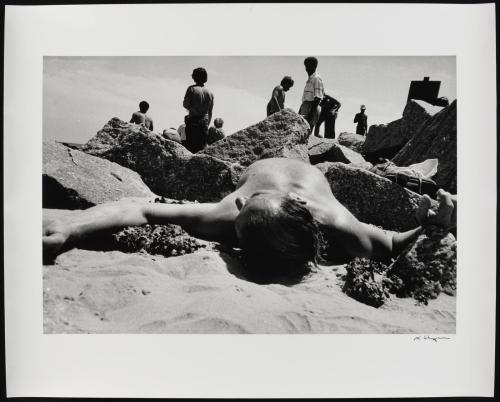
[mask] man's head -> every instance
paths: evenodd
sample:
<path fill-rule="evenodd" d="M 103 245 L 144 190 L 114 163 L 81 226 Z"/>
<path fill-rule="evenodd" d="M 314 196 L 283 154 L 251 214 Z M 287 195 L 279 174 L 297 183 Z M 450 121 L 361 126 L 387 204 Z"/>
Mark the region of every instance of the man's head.
<path fill-rule="evenodd" d="M 202 85 L 207 82 L 207 78 L 208 78 L 207 72 L 204 68 L 200 67 L 193 69 L 192 77 L 196 84 L 201 85 Z"/>
<path fill-rule="evenodd" d="M 361 105 L 360 108 L 361 113 L 364 113 L 366 109 L 365 105 Z"/>
<path fill-rule="evenodd" d="M 247 263 L 253 272 L 267 277 L 303 275 L 309 271 L 310 263 L 316 264 L 319 260 L 322 244 L 318 223 L 314 219 L 307 207 L 305 201 L 292 193 L 286 194 L 269 190 L 257 192 L 248 198 L 236 198 L 236 204 L 240 212 L 236 219 L 235 226 L 236 232 Z"/>
<path fill-rule="evenodd" d="M 145 113 L 147 112 L 149 108 L 149 104 L 145 101 L 141 101 L 139 104 L 139 109 L 141 113 Z"/>
<path fill-rule="evenodd" d="M 289 76 L 285 76 L 281 81 L 281 86 L 282 86 L 284 91 L 288 91 L 294 84 L 294 83 L 293 79 Z"/>
<path fill-rule="evenodd" d="M 313 74 L 316 70 L 318 63 L 318 62 L 317 58 L 313 57 L 307 57 L 304 61 L 305 69 L 308 74 L 309 75 Z"/>
<path fill-rule="evenodd" d="M 222 127 L 224 123 L 223 119 L 221 118 L 215 118 L 214 122 L 214 126 L 217 128 L 222 128 Z"/>

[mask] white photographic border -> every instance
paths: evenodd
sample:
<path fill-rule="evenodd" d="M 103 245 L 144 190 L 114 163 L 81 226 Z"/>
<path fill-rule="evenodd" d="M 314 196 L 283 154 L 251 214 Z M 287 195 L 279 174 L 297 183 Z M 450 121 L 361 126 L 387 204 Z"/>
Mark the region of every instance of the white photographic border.
<path fill-rule="evenodd" d="M 493 4 L 455 5 L 435 4 L 173 4 L 147 5 L 7 6 L 5 14 L 4 127 L 4 212 L 6 360 L 8 396 L 93 397 L 369 397 L 486 396 L 493 395 L 494 371 L 496 212 L 496 105 L 495 12 Z M 441 341 L 413 341 L 414 335 L 44 335 L 42 326 L 41 203 L 43 56 L 66 56 L 161 55 L 366 55 L 457 56 L 458 138 L 458 283 L 456 335 Z"/>

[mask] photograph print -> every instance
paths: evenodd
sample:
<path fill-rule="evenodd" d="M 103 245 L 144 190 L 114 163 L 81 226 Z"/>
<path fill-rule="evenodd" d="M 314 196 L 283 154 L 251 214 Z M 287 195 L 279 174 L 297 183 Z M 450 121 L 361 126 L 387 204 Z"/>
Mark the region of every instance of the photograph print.
<path fill-rule="evenodd" d="M 327 56 L 305 54 L 301 56 L 99 56 L 43 56 L 43 329 L 45 334 L 137 334 L 142 333 L 215 334 L 456 334 L 457 277 L 457 113 L 456 56 Z"/>

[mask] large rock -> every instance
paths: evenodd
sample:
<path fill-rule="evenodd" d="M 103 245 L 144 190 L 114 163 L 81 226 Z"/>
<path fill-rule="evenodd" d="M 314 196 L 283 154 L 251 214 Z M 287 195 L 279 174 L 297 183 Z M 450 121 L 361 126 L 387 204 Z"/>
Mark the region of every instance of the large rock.
<path fill-rule="evenodd" d="M 420 100 L 410 100 L 405 107 L 402 118 L 387 124 L 375 125 L 371 126 L 366 137 L 364 148 L 364 152 L 373 156 L 379 157 L 392 158 L 415 134 L 420 128 L 424 124 L 434 115 L 443 109 Z"/>
<path fill-rule="evenodd" d="M 118 200 L 124 197 L 150 197 L 155 196 L 137 173 L 118 164 L 75 150 L 53 141 L 45 141 L 43 145 L 43 169 L 42 173 L 43 185 L 43 208 L 79 209 L 87 208 L 105 202 Z"/>
<path fill-rule="evenodd" d="M 308 145 L 309 159 L 312 165 L 324 162 L 340 162 L 348 164 L 353 163 L 362 165 L 367 163 L 366 162 L 362 155 L 344 146 L 340 145 L 338 141 L 334 139 L 322 138 L 311 136 L 308 141 Z"/>
<path fill-rule="evenodd" d="M 390 280 L 390 291 L 401 297 L 411 296 L 422 302 L 427 303 L 429 299 L 434 299 L 442 292 L 451 295 L 455 295 L 456 289 L 456 240 L 453 235 L 442 229 L 430 225 L 418 238 L 412 245 L 399 256 L 389 268 L 387 276 Z"/>
<path fill-rule="evenodd" d="M 234 190 L 241 174 L 244 169 L 241 165 L 224 161 L 208 155 L 194 155 L 177 142 L 168 140 L 140 126 L 130 124 L 113 117 L 89 142 L 82 147 L 85 152 L 108 159 L 133 170 L 140 174 L 145 183 L 157 194 L 176 199 L 197 200 L 201 202 L 217 201 Z"/>
<path fill-rule="evenodd" d="M 199 152 L 199 154 L 210 155 L 229 162 L 237 162 L 244 166 L 248 166 L 257 160 L 266 158 L 285 157 L 297 159 L 308 162 L 307 141 L 309 134 L 309 126 L 305 119 L 290 109 L 285 109 L 254 125 L 230 135 Z"/>
<path fill-rule="evenodd" d="M 447 107 L 425 122 L 419 129 L 412 138 L 398 153 L 393 159 L 393 162 L 400 166 L 406 166 L 432 158 L 437 158 L 439 163 L 437 172 L 433 179 L 439 186 L 453 193 L 457 192 L 457 147 L 456 143 L 457 131 L 457 123 L 456 110 L 457 104 L 456 100 Z"/>
<path fill-rule="evenodd" d="M 354 151 L 360 153 L 364 153 L 364 148 L 365 136 L 358 134 L 351 133 L 347 132 L 343 132 L 338 136 L 338 140 L 339 144 L 349 148 Z"/>
<path fill-rule="evenodd" d="M 388 230 L 403 231 L 415 228 L 418 224 L 416 217 L 416 212 L 422 196 L 410 191 L 391 181 L 361 168 L 354 167 L 338 162 L 334 163 L 327 162 L 316 165 L 325 175 L 336 198 L 360 221 L 378 226 Z"/>

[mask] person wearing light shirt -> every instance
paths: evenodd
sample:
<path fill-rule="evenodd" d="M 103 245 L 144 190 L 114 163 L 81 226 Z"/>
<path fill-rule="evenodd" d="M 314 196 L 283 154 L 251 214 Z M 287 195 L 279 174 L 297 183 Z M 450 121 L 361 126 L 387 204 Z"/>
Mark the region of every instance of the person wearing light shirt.
<path fill-rule="evenodd" d="M 324 88 L 322 80 L 318 73 L 315 72 L 319 61 L 314 57 L 307 57 L 304 61 L 305 69 L 309 77 L 305 86 L 302 98 L 302 103 L 300 107 L 299 112 L 307 121 L 309 124 L 311 133 L 319 119 L 321 109 L 319 105 L 324 95 Z"/>

